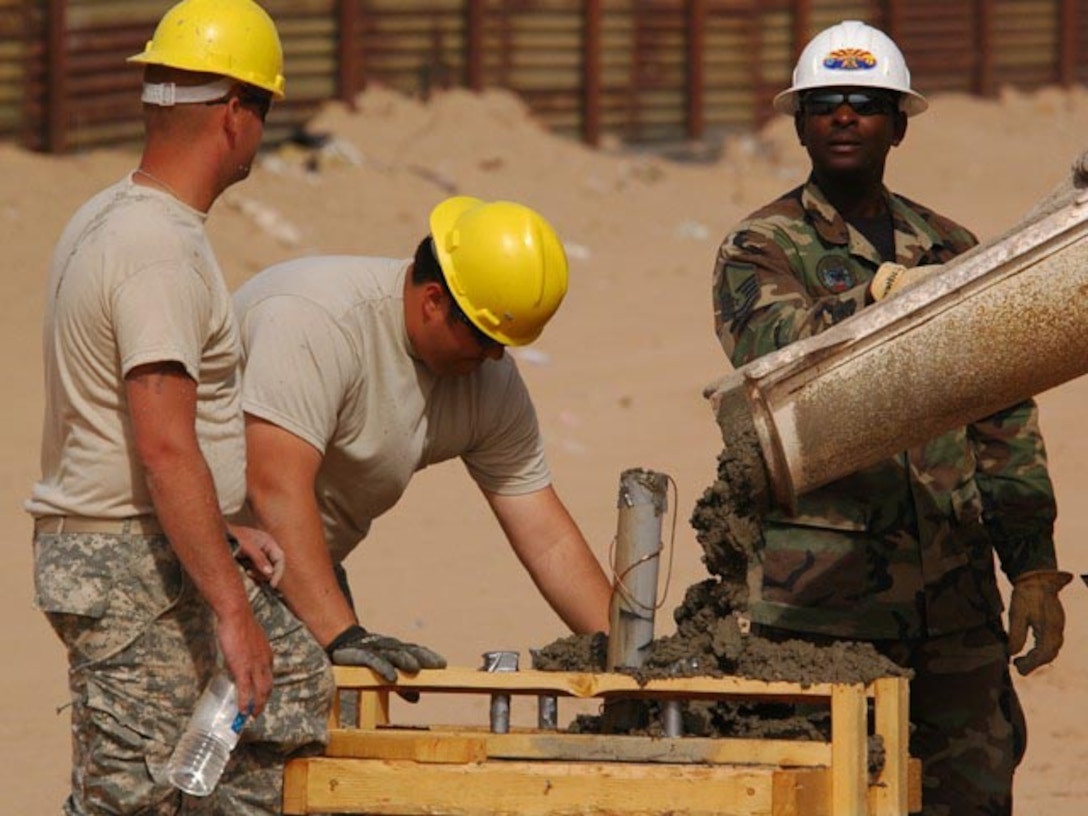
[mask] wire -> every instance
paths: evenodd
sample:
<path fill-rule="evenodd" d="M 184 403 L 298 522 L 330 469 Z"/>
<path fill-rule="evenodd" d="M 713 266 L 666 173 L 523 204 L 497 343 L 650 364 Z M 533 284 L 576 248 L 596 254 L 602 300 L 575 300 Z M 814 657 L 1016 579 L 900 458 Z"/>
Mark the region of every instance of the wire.
<path fill-rule="evenodd" d="M 623 598 L 630 604 L 649 612 L 655 612 L 662 607 L 667 599 L 672 576 L 675 548 L 679 491 L 675 480 L 667 474 L 663 474 L 673 493 L 673 504 L 666 576 L 660 599 L 650 606 L 633 597 L 623 580 L 637 567 L 659 557 L 664 549 L 663 545 L 653 552 L 643 556 L 630 565 L 621 573 L 617 571 L 615 558 L 616 554 L 616 536 L 611 540 L 609 550 L 609 565 L 614 579 L 609 609 L 613 608 L 617 594 L 622 591 Z"/>

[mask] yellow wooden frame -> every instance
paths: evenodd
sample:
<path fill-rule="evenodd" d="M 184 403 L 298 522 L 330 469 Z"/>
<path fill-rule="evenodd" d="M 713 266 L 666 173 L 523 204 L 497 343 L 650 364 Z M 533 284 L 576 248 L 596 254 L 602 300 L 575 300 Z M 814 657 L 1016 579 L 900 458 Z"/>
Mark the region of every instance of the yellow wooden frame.
<path fill-rule="evenodd" d="M 284 814 L 361 813 L 395 816 L 446 814 L 453 816 L 569 816 L 587 813 L 645 816 L 664 814 L 766 816 L 898 816 L 920 810 L 920 767 L 908 754 L 908 680 L 885 677 L 870 684 L 802 684 L 708 677 L 653 680 L 643 685 L 628 675 L 527 671 L 493 673 L 461 668 L 419 672 L 391 686 L 365 668 L 335 667 L 337 688 L 361 692 L 355 727 L 332 727 L 324 756 L 290 761 L 285 772 Z M 391 689 L 429 693 L 539 695 L 578 698 L 718 699 L 727 697 L 829 704 L 833 731 L 830 742 L 813 741 L 577 734 L 521 728 L 499 735 L 484 727 L 398 727 L 389 725 Z M 879 776 L 870 782 L 866 765 L 869 725 L 884 742 L 885 760 Z M 339 723 L 339 710 L 330 722 Z"/>

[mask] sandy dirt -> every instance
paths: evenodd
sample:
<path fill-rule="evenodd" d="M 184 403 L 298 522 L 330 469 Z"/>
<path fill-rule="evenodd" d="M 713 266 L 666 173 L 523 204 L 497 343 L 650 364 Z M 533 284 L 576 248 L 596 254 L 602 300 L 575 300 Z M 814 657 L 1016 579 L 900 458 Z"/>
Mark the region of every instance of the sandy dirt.
<path fill-rule="evenodd" d="M 665 541 L 672 570 L 662 570 L 662 600 L 656 632 L 665 637 L 676 630 L 670 613 L 708 573 L 690 518 L 696 501 L 714 481 L 722 439 L 701 389 L 729 371 L 712 331 L 709 285 L 718 241 L 745 214 L 803 180 L 808 164 L 787 120 L 779 118 L 761 133 L 731 138 L 701 161 L 679 162 L 610 145 L 599 152 L 546 133 L 509 94 L 448 92 L 426 105 L 374 88 L 361 97 L 356 112 L 333 104 L 312 121 L 312 131 L 331 137 L 319 153 L 285 149 L 266 155 L 249 181 L 227 192 L 212 212 L 209 229 L 232 288 L 269 263 L 316 252 L 407 256 L 425 232 L 429 209 L 449 192 L 518 199 L 548 214 L 565 240 L 572 264 L 571 292 L 539 342 L 516 353 L 537 404 L 558 489 L 605 564 L 615 535 L 618 476 L 634 466 L 668 473 L 678 488 L 669 505 L 678 522 Z M 30 523 L 21 506 L 36 475 L 41 414 L 40 326 L 47 262 L 53 243 L 75 206 L 134 166 L 135 154 L 113 150 L 55 159 L 0 145 L 0 241 L 5 261 L 0 283 L 0 369 L 6 375 L 0 517 L 9 538 L 0 579 L 5 669 L 0 680 L 0 769 L 6 813 L 57 813 L 68 782 L 68 730 L 64 654 L 32 601 Z M 452 665 L 479 667 L 483 651 L 528 650 L 565 635 L 562 624 L 539 597 L 460 464 L 452 463 L 420 473 L 404 501 L 375 525 L 370 538 L 346 563 L 366 626 L 421 641 L 445 654 Z M 936 96 L 889 159 L 890 186 L 969 225 L 984 239 L 1005 231 L 1067 175 L 1070 164 L 1088 145 L 1088 89 L 1074 88 L 980 100 L 956 95 Z M 1018 681 L 1032 733 L 1017 783 L 1017 813 L 1074 816 L 1088 805 L 1088 726 L 1081 720 L 1087 672 L 1088 590 L 1078 581 L 1064 593 L 1069 620 L 1065 648 L 1057 663 Z M 1042 416 L 1059 503 L 1058 548 L 1065 569 L 1087 572 L 1088 504 L 1080 498 L 1088 479 L 1088 436 L 1081 431 L 1088 379 L 1081 378 L 1041 395 Z M 487 723 L 488 699 L 439 697 L 393 708 L 398 721 Z M 536 711 L 514 700 L 513 722 L 532 722 Z M 564 700 L 560 719 L 582 713 Z"/>

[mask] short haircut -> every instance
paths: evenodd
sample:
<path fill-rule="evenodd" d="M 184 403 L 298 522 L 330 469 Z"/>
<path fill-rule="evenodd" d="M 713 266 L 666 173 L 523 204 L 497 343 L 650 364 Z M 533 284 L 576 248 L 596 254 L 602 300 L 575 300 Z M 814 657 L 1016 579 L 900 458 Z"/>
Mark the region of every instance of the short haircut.
<path fill-rule="evenodd" d="M 420 286 L 430 283 L 438 283 L 449 300 L 450 309 L 447 315 L 447 324 L 462 318 L 464 314 L 450 290 L 449 286 L 435 252 L 432 238 L 428 236 L 421 241 L 417 247 L 414 257 L 411 276 L 413 285 Z"/>
<path fill-rule="evenodd" d="M 430 282 L 439 282 L 448 293 L 448 285 L 435 252 L 432 238 L 428 235 L 418 245 L 414 257 L 412 275 L 413 284 L 420 285 Z"/>

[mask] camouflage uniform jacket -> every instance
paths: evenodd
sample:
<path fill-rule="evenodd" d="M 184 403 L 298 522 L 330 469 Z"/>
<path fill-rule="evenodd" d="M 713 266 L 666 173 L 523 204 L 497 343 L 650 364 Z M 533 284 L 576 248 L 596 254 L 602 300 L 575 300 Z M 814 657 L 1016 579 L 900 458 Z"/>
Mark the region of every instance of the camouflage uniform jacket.
<path fill-rule="evenodd" d="M 988 621 L 1000 621 L 1002 606 L 995 575 L 994 550 L 1007 576 L 1056 566 L 1052 533 L 1056 510 L 1035 403 L 1030 400 L 940 437 L 801 497 L 796 516 L 773 512 L 764 520 L 760 559 L 749 566 L 750 612 L 755 622 L 806 632 L 865 639 L 922 637 L 964 630 Z M 735 367 L 823 330 L 865 307 L 868 284 L 882 259 L 867 239 L 846 223 L 811 180 L 745 219 L 721 244 L 713 282 L 716 332 Z M 934 212 L 885 190 L 893 218 L 896 260 L 908 266 L 946 262 L 977 243 L 972 233 Z"/>

